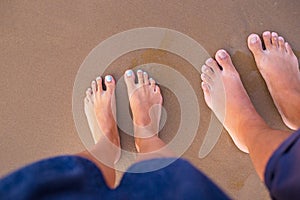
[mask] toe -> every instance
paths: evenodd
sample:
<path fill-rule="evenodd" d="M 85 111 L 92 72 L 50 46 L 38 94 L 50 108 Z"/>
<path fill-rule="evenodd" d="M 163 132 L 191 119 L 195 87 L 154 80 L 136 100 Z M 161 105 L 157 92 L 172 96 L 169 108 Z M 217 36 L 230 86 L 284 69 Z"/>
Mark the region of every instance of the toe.
<path fill-rule="evenodd" d="M 248 38 L 248 46 L 251 51 L 255 57 L 256 57 L 260 56 L 263 52 L 262 45 L 262 43 L 258 35 L 256 34 L 251 34 Z"/>
<path fill-rule="evenodd" d="M 90 88 L 89 87 L 86 91 L 86 99 L 91 100 L 92 96 L 92 89 Z"/>
<path fill-rule="evenodd" d="M 201 85 L 202 89 L 204 93 L 204 98 L 208 106 L 211 108 L 211 103 L 210 98 L 211 100 L 210 95 L 210 88 L 209 84 L 208 84 L 204 82 L 202 82 Z"/>
<path fill-rule="evenodd" d="M 111 75 L 107 75 L 105 78 L 106 91 L 112 93 L 114 91 L 115 87 L 115 81 L 113 77 Z"/>
<path fill-rule="evenodd" d="M 97 87 L 98 91 L 102 92 L 103 89 L 102 84 L 102 79 L 99 75 L 96 79 Z"/>
<path fill-rule="evenodd" d="M 217 61 L 225 71 L 227 70 L 231 70 L 235 68 L 234 67 L 232 63 L 231 59 L 229 55 L 225 50 L 222 49 L 218 51 L 217 52 L 215 57 Z"/>
<path fill-rule="evenodd" d="M 220 68 L 215 60 L 211 58 L 210 58 L 208 59 L 207 59 L 205 63 L 206 65 L 207 66 L 211 68 L 213 72 L 220 72 Z"/>
<path fill-rule="evenodd" d="M 155 89 L 156 83 L 154 79 L 152 78 L 149 79 L 151 87 L 154 89 Z"/>
<path fill-rule="evenodd" d="M 271 33 L 269 31 L 265 31 L 263 34 L 263 38 L 266 49 L 270 49 L 272 47 L 271 40 Z"/>
<path fill-rule="evenodd" d="M 157 84 L 155 87 L 155 92 L 160 93 L 160 88 Z"/>
<path fill-rule="evenodd" d="M 138 84 L 142 85 L 143 83 L 144 85 L 143 75 L 143 71 L 142 70 L 138 70 L 137 73 L 138 80 Z"/>
<path fill-rule="evenodd" d="M 208 75 L 210 77 L 212 77 L 214 74 L 214 72 L 212 68 L 207 66 L 208 65 L 203 65 L 201 69 L 202 73 L 204 73 Z"/>
<path fill-rule="evenodd" d="M 201 82 L 201 86 L 204 92 L 208 94 L 210 90 L 210 88 L 209 84 L 205 82 Z"/>
<path fill-rule="evenodd" d="M 285 42 L 283 37 L 281 36 L 279 36 L 278 39 L 279 48 L 282 50 L 286 51 L 285 46 Z"/>
<path fill-rule="evenodd" d="M 91 83 L 92 93 L 95 94 L 96 94 L 97 88 L 96 83 L 97 82 L 93 80 Z"/>
<path fill-rule="evenodd" d="M 201 79 L 203 82 L 211 85 L 213 81 L 212 80 L 207 74 L 203 73 L 201 75 Z"/>
<path fill-rule="evenodd" d="M 294 54 L 292 49 L 288 42 L 285 42 L 285 48 L 287 52 L 288 53 L 292 55 L 293 54 Z"/>
<path fill-rule="evenodd" d="M 132 90 L 135 86 L 135 76 L 132 70 L 128 70 L 125 72 L 124 79 L 128 90 Z"/>
<path fill-rule="evenodd" d="M 272 32 L 271 37 L 271 41 L 273 46 L 278 48 L 279 44 L 278 46 L 278 34 L 276 32 Z"/>
<path fill-rule="evenodd" d="M 145 85 L 149 85 L 150 82 L 149 81 L 148 73 L 147 72 L 143 72 L 143 77 L 144 83 Z"/>

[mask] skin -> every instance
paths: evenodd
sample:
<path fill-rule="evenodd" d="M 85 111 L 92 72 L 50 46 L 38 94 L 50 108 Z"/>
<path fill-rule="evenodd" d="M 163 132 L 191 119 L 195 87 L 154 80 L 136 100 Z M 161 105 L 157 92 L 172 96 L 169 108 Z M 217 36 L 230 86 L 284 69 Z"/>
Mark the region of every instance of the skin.
<path fill-rule="evenodd" d="M 285 41 L 283 37 L 278 35 L 276 32 L 271 32 L 267 31 L 263 33 L 263 41 L 266 48 L 264 51 L 262 47 L 262 42 L 258 35 L 254 34 L 251 34 L 248 39 L 248 46 L 254 56 L 257 66 L 265 81 L 275 104 L 285 124 L 291 129 L 296 130 L 300 128 L 300 86 L 300 76 L 298 59 L 293 52 L 289 44 Z M 286 101 L 288 98 L 290 101 Z"/>
<path fill-rule="evenodd" d="M 85 158 L 95 163 L 102 173 L 108 186 L 113 189 L 115 185 L 115 171 L 114 166 L 120 157 L 120 140 L 116 122 L 115 119 L 116 113 L 115 94 L 115 81 L 112 76 L 109 75 L 111 79 L 105 78 L 106 92 L 102 88 L 102 77 L 97 77 L 96 81 L 92 81 L 91 88 L 87 88 L 84 104 L 85 112 L 92 135 L 96 144 L 91 150 L 82 152 L 77 155 Z M 135 75 L 130 69 L 131 76 L 124 74 L 130 100 L 130 104 L 133 115 L 135 142 L 139 154 L 138 155 L 137 161 L 154 158 L 174 156 L 171 152 L 165 148 L 165 143 L 158 137 L 159 123 L 161 114 L 162 98 L 160 88 L 156 85 L 154 80 L 148 78 L 148 74 L 141 71 L 137 72 L 138 80 L 138 84 L 135 83 Z"/>
<path fill-rule="evenodd" d="M 204 92 L 205 101 L 223 124 L 238 148 L 242 151 L 250 154 L 254 166 L 260 178 L 263 180 L 265 168 L 269 159 L 273 153 L 285 139 L 291 135 L 288 131 L 275 130 L 269 127 L 255 109 L 242 83 L 239 75 L 232 63 L 230 56 L 225 50 L 220 50 L 216 52 L 215 59 L 209 58 L 202 67 L 202 72 L 201 77 L 202 81 L 201 85 Z"/>
<path fill-rule="evenodd" d="M 242 151 L 250 154 L 254 166 L 259 176 L 263 181 L 265 168 L 270 157 L 280 144 L 290 136 L 290 132 L 272 129 L 265 122 L 255 109 L 228 54 L 225 50 L 219 50 L 213 58 L 208 59 L 202 67 L 201 84 L 206 102 L 222 123 L 232 138 L 237 147 Z M 259 69 L 266 82 L 275 103 L 286 125 L 293 129 L 299 128 L 299 90 L 299 68 L 298 61 L 288 43 L 284 42 L 284 39 L 275 33 L 266 32 L 262 35 L 267 50 L 262 49 L 262 42 L 256 34 L 251 34 L 248 39 L 248 45 L 253 54 Z M 108 186 L 113 187 L 115 180 L 115 173 L 114 169 L 103 164 L 99 160 L 103 159 L 110 164 L 115 163 L 119 157 L 120 141 L 115 120 L 115 100 L 114 96 L 115 82 L 111 76 L 111 81 L 105 81 L 107 91 L 102 91 L 101 80 L 99 76 L 96 83 L 92 82 L 91 89 L 87 89 L 87 95 L 85 99 L 85 110 L 94 139 L 97 142 L 93 149 L 77 154 L 94 162 L 103 173 Z M 135 83 L 135 74 L 129 69 L 124 75 L 133 116 L 135 143 L 137 149 L 140 154 L 139 160 L 161 157 L 169 157 L 174 155 L 165 148 L 165 143 L 158 138 L 159 122 L 161 113 L 162 97 L 160 90 L 153 79 L 149 79 L 147 74 L 140 70 L 137 73 L 137 83 Z M 284 99 L 296 100 L 287 104 Z"/>

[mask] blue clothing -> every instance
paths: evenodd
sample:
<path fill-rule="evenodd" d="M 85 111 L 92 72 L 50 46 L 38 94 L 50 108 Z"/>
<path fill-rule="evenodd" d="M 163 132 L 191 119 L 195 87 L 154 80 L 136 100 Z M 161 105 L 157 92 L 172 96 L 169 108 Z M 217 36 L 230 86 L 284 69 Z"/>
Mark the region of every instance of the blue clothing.
<path fill-rule="evenodd" d="M 279 199 L 277 200 L 286 199 L 291 200 L 296 199 L 300 199 L 300 129 L 293 134 L 284 142 L 280 146 L 273 154 L 268 163 L 265 172 L 265 182 L 270 192 L 272 199 Z"/>
<path fill-rule="evenodd" d="M 40 161 L 25 167 L 3 178 L 0 182 L 0 199 L 106 199 L 230 199 L 214 183 L 201 172 L 186 161 L 182 159 L 168 158 L 147 160 L 134 164 L 124 175 L 118 187 L 113 190 L 107 187 L 101 172 L 92 162 L 83 158 L 75 156 L 61 156 Z M 297 131 L 286 140 L 274 153 L 268 163 L 266 168 L 265 177 L 266 184 L 273 199 L 299 199 L 300 195 L 300 174 L 298 171 L 300 164 L 300 131 Z M 156 171 L 151 171 L 152 170 L 163 163 L 172 163 Z M 134 171 L 147 171 L 148 168 L 150 172 L 142 173 L 131 173 Z"/>

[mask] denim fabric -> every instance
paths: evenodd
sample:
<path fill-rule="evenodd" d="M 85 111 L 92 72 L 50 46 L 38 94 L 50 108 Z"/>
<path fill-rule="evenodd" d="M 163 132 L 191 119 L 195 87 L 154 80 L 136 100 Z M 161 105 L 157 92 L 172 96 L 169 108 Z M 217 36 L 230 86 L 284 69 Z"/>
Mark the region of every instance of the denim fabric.
<path fill-rule="evenodd" d="M 274 152 L 267 165 L 265 173 L 265 181 L 268 188 L 270 192 L 271 198 L 279 200 L 283 199 L 286 200 L 300 199 L 300 129 L 294 133 Z"/>
<path fill-rule="evenodd" d="M 40 161 L 23 168 L 3 178 L 0 182 L 0 199 L 96 199 L 229 199 L 226 195 L 213 183 L 204 175 L 187 161 L 180 159 L 156 159 L 139 162 L 130 167 L 129 171 L 143 171 L 150 170 L 164 163 L 170 164 L 168 166 L 155 171 L 143 173 L 132 173 L 126 172 L 119 185 L 116 189 L 112 190 L 108 188 L 99 169 L 91 162 L 85 159 L 74 156 L 61 156 Z"/>

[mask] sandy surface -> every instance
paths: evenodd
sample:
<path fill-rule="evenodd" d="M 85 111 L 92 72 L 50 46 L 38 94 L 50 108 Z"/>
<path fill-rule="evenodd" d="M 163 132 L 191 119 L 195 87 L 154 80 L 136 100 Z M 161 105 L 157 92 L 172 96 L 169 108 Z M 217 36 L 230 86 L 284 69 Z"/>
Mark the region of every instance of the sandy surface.
<path fill-rule="evenodd" d="M 224 0 L 196 1 L 107 1 L 75 1 L 0 1 L 0 55 L 1 62 L 0 85 L 2 94 L 0 98 L 0 127 L 0 156 L 1 160 L 0 175 L 2 176 L 28 163 L 51 156 L 75 153 L 84 149 L 75 127 L 72 114 L 72 95 L 75 78 L 80 65 L 92 49 L 102 41 L 114 34 L 133 28 L 154 26 L 167 28 L 179 31 L 191 37 L 204 47 L 211 57 L 220 48 L 224 48 L 232 55 L 233 61 L 240 73 L 245 86 L 257 110 L 272 127 L 285 129 L 270 97 L 262 78 L 257 71 L 253 58 L 246 45 L 246 37 L 253 32 L 260 33 L 265 30 L 275 30 L 287 39 L 299 57 L 300 43 L 298 39 L 300 34 L 299 22 L 300 12 L 300 2 L 295 0 L 287 1 L 261 0 L 241 1 Z M 199 127 L 193 143 L 183 156 L 204 172 L 234 199 L 269 199 L 268 194 L 255 173 L 248 155 L 238 152 L 225 130 L 211 153 L 203 159 L 197 157 L 207 129 L 211 113 L 205 105 L 199 83 L 199 73 L 183 59 L 170 53 L 156 50 L 141 50 L 126 54 L 113 62 L 104 73 L 112 73 L 118 80 L 126 69 L 147 63 L 155 62 L 167 65 L 175 69 L 188 79 L 196 94 L 201 114 Z M 165 100 L 164 104 L 168 115 L 166 123 L 161 134 L 166 143 L 171 140 L 179 126 L 181 109 L 175 95 L 169 89 L 162 87 Z M 134 150 L 131 138 L 122 133 L 122 148 L 129 150 Z M 84 91 L 77 97 L 82 99 Z M 87 82 L 89 77 L 97 73 L 86 76 Z"/>

